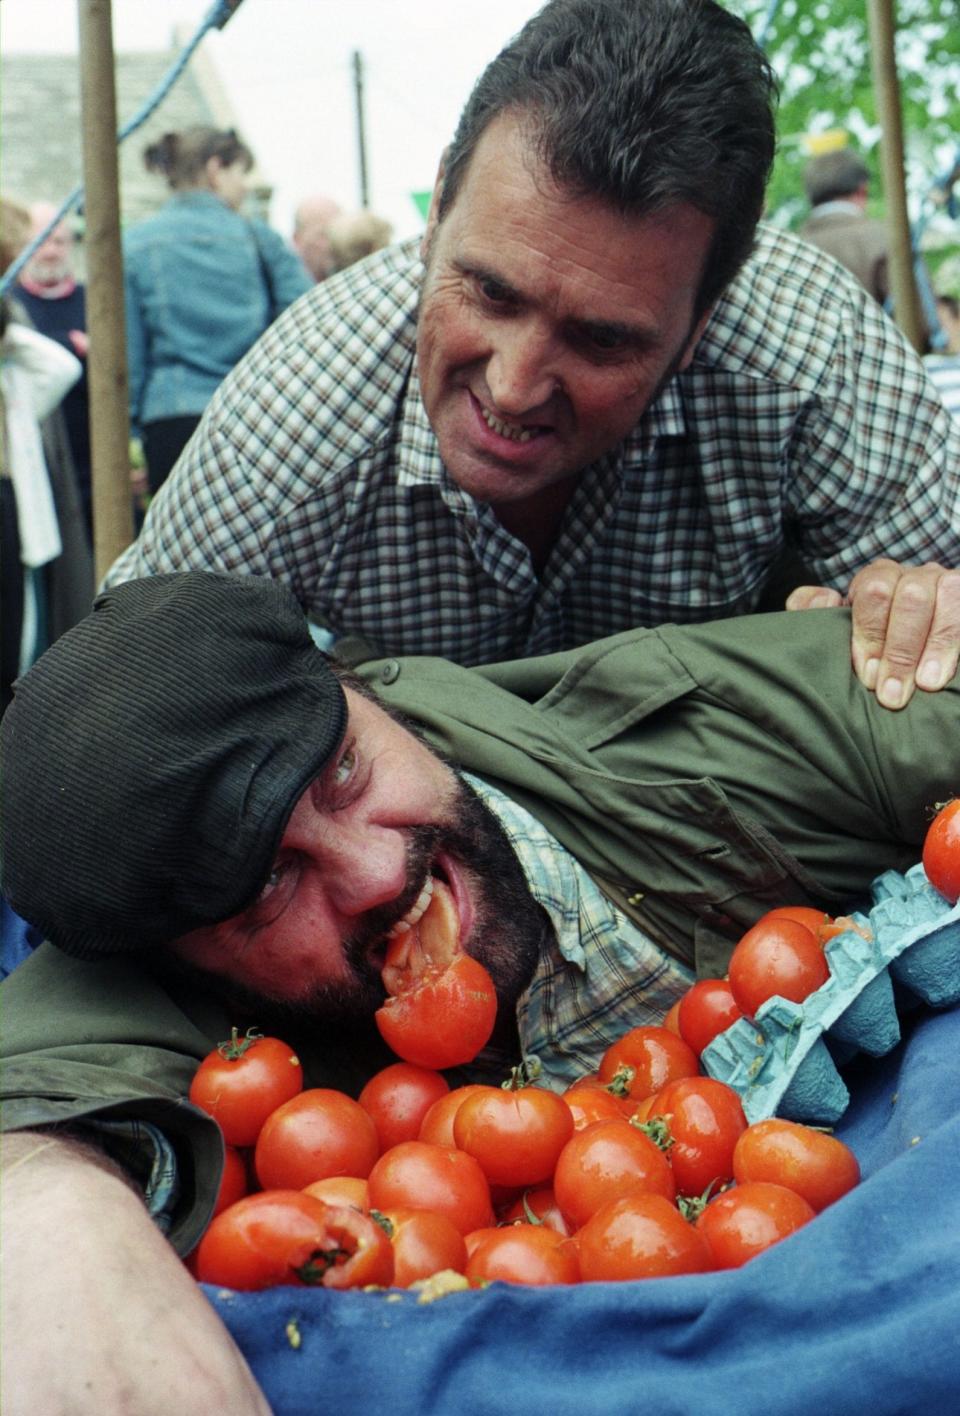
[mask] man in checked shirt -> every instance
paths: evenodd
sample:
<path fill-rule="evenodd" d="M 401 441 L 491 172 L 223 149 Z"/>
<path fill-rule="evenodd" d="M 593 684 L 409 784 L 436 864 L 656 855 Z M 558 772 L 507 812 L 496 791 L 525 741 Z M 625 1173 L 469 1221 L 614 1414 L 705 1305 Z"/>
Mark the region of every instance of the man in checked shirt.
<path fill-rule="evenodd" d="M 937 691 L 955 674 L 960 640 L 960 434 L 901 334 L 836 262 L 785 232 L 758 225 L 774 143 L 772 72 L 743 23 L 709 0 L 551 0 L 481 75 L 444 159 L 423 243 L 399 244 L 315 288 L 279 320 L 224 383 L 135 543 L 112 568 L 107 582 L 184 569 L 230 570 L 282 579 L 331 640 L 356 635 L 383 653 L 436 653 L 468 665 L 552 652 L 636 626 L 711 620 L 756 610 L 787 547 L 804 562 L 789 608 L 852 604 L 852 658 L 859 677 L 887 708 L 903 707 L 916 687 Z"/>

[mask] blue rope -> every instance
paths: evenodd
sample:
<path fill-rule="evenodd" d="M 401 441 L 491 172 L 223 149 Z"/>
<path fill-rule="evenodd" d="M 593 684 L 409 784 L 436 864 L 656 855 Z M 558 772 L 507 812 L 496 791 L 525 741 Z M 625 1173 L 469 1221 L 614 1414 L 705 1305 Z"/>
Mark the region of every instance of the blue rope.
<path fill-rule="evenodd" d="M 118 146 L 144 123 L 161 103 L 177 80 L 204 36 L 212 28 L 222 29 L 242 0 L 215 0 L 193 37 L 150 97 L 136 114 L 118 130 L 117 140 Z M 82 183 L 73 190 L 43 230 L 34 237 L 0 277 L 0 296 L 6 293 L 32 256 L 70 211 L 79 206 L 84 196 L 84 187 Z"/>

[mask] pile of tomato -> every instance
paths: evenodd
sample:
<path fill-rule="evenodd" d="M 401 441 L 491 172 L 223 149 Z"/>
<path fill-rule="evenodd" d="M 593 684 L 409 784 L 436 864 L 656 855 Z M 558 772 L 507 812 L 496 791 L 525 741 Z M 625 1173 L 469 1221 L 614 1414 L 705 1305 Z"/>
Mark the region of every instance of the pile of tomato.
<path fill-rule="evenodd" d="M 660 1276 L 737 1266 L 797 1228 L 859 1181 L 853 1153 L 834 1136 L 776 1118 L 748 1126 L 737 1094 L 721 1082 L 699 1075 L 697 1052 L 676 1033 L 660 1026 L 634 1028 L 606 1051 L 597 1075 L 580 1079 L 562 1095 L 515 1077 L 503 1087 L 473 1084 L 451 1089 L 440 1072 L 403 1061 L 374 1075 L 356 1100 L 332 1088 L 302 1089 L 301 1066 L 290 1049 L 276 1038 L 237 1038 L 210 1054 L 197 1071 L 190 1099 L 217 1118 L 227 1143 L 227 1162 L 214 1217 L 188 1263 L 200 1281 L 242 1290 L 282 1284 L 318 1284 L 329 1288 L 408 1287 L 439 1274 L 463 1275 L 463 1287 L 496 1280 L 535 1285 Z"/>
<path fill-rule="evenodd" d="M 451 1088 L 439 1068 L 470 1059 L 488 1038 L 496 1008 L 492 982 L 450 937 L 443 890 L 427 927 L 400 942 L 389 959 L 388 1000 L 377 1021 L 401 1060 L 373 1075 L 356 1100 L 334 1088 L 304 1088 L 300 1062 L 285 1042 L 253 1034 L 222 1044 L 198 1067 L 189 1098 L 218 1121 L 226 1143 L 226 1166 L 212 1221 L 188 1262 L 199 1280 L 240 1290 L 304 1283 L 332 1288 L 411 1287 L 443 1275 L 462 1275 L 461 1287 L 500 1281 L 535 1285 L 646 1278 L 737 1267 L 807 1223 L 859 1182 L 859 1165 L 849 1148 L 829 1132 L 775 1117 L 748 1124 L 736 1090 L 700 1073 L 700 1053 L 741 1016 L 750 1019 L 772 994 L 800 1002 L 829 978 L 824 944 L 856 923 L 803 906 L 773 909 L 746 932 L 733 951 L 726 978 L 696 981 L 658 1026 L 634 1027 L 607 1049 L 596 1072 L 558 1094 L 516 1074 L 501 1087 L 475 1084 Z M 924 842 L 923 865 L 931 882 L 951 904 L 960 896 L 960 804 L 959 799 L 940 809 Z"/>

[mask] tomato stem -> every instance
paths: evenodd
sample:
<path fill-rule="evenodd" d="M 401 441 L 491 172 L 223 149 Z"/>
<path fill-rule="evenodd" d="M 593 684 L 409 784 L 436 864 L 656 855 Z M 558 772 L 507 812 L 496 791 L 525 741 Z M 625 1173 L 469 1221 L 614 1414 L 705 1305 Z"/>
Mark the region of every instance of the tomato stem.
<path fill-rule="evenodd" d="M 232 1027 L 230 1040 L 217 1043 L 217 1051 L 226 1061 L 235 1061 L 242 1057 L 254 1043 L 262 1039 L 264 1034 L 255 1027 L 249 1027 L 244 1037 L 240 1039 L 237 1027 Z"/>

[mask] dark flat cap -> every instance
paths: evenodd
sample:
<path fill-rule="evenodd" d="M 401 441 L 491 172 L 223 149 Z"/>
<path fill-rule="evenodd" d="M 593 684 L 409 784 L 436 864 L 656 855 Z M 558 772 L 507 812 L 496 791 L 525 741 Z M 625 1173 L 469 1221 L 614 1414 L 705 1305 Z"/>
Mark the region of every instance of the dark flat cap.
<path fill-rule="evenodd" d="M 100 594 L 90 615 L 56 642 L 19 681 L 0 728 L 3 778 L 2 861 L 4 894 L 13 908 L 68 954 L 82 959 L 149 948 L 229 917 L 253 902 L 266 881 L 295 802 L 333 755 L 346 729 L 346 703 L 341 686 L 312 640 L 302 611 L 287 587 L 263 578 L 191 572 L 132 581 Z"/>

